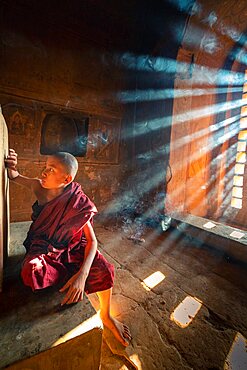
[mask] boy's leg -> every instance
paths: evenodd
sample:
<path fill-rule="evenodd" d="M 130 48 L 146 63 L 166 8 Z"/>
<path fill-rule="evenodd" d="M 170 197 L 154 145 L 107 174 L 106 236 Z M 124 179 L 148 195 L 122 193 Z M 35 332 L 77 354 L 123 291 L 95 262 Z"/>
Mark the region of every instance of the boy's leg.
<path fill-rule="evenodd" d="M 100 316 L 103 323 L 109 330 L 111 330 L 114 335 L 119 342 L 125 346 L 129 346 L 129 341 L 132 339 L 129 328 L 127 326 L 116 319 L 113 318 L 110 313 L 111 300 L 112 292 L 112 288 L 106 290 L 97 292 L 98 298 L 99 296 L 100 306 Z"/>

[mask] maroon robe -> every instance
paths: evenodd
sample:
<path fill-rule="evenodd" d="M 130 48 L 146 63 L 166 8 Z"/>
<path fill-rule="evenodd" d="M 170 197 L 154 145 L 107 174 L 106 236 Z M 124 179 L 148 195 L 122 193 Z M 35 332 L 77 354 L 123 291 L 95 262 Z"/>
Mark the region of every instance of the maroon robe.
<path fill-rule="evenodd" d="M 64 192 L 43 206 L 39 206 L 36 200 L 33 206 L 32 223 L 24 243 L 27 253 L 24 259 L 21 273 L 24 284 L 30 286 L 33 290 L 40 289 L 65 282 L 69 278 L 78 271 L 83 262 L 85 249 L 87 242 L 83 228 L 88 221 L 92 221 L 93 216 L 97 211 L 96 207 L 84 193 L 78 183 L 72 182 L 64 191 Z M 85 286 L 85 291 L 87 294 L 108 289 L 113 286 L 114 270 L 114 266 L 108 262 L 97 249 Z"/>

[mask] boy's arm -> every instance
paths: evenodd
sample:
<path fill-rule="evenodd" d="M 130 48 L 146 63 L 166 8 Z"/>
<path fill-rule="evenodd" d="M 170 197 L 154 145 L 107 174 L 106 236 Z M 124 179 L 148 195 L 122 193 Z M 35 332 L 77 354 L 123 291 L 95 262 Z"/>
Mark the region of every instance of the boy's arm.
<path fill-rule="evenodd" d="M 97 240 L 92 226 L 89 220 L 84 227 L 84 232 L 87 240 L 87 244 L 85 248 L 84 259 L 83 263 L 79 271 L 74 275 L 68 281 L 60 290 L 61 293 L 68 289 L 67 293 L 62 302 L 61 305 L 73 303 L 77 302 L 83 299 L 83 295 L 85 284 L 87 278 L 92 264 L 97 250 Z"/>
<path fill-rule="evenodd" d="M 13 149 L 9 149 L 9 154 L 5 160 L 5 164 L 7 168 L 8 172 L 8 175 L 9 179 L 14 181 L 14 182 L 27 187 L 32 188 L 39 185 L 40 183 L 38 179 L 36 178 L 32 178 L 26 177 L 20 174 L 17 169 L 17 154 Z"/>
<path fill-rule="evenodd" d="M 16 183 L 26 187 L 30 188 L 34 190 L 36 190 L 36 188 L 40 186 L 40 182 L 38 178 L 30 178 L 22 175 L 17 171 L 16 170 L 17 174 L 16 177 L 12 178 L 11 179 L 11 175 L 8 175 L 10 179 Z"/>
<path fill-rule="evenodd" d="M 96 253 L 97 249 L 97 240 L 92 226 L 90 221 L 88 221 L 85 225 L 83 229 L 85 236 L 87 240 L 87 244 L 85 248 L 84 259 L 84 261 L 80 269 L 81 273 L 87 276 L 88 276 L 90 269 Z"/>

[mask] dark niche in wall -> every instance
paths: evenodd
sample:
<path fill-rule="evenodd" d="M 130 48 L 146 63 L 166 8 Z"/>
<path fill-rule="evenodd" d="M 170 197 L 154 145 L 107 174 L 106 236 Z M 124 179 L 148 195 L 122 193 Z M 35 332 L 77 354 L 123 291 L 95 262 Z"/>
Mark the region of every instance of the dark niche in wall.
<path fill-rule="evenodd" d="M 40 153 L 45 155 L 49 155 L 59 151 L 63 151 L 71 153 L 75 156 L 82 157 L 86 156 L 87 149 L 88 131 L 88 125 L 89 121 L 87 117 L 72 117 L 69 115 L 54 113 L 48 113 L 45 117 L 42 123 L 41 134 L 41 142 Z"/>

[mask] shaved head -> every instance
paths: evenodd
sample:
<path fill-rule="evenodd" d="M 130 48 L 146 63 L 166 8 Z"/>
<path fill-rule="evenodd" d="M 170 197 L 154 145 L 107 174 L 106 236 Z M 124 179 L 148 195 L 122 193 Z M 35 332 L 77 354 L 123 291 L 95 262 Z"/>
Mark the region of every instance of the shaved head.
<path fill-rule="evenodd" d="M 56 158 L 62 165 L 65 169 L 66 173 L 71 175 L 72 177 L 72 179 L 74 179 L 77 173 L 78 169 L 78 162 L 76 158 L 71 154 L 67 152 L 58 152 L 51 155 L 49 156 Z"/>

